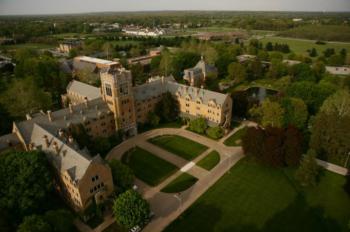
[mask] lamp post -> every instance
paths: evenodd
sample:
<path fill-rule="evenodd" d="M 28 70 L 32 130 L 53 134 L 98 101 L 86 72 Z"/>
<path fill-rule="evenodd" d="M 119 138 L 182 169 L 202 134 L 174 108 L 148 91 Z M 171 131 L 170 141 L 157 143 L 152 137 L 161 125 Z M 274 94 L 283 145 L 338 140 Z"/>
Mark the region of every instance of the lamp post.
<path fill-rule="evenodd" d="M 176 197 L 177 201 L 178 199 L 179 205 L 178 209 L 180 210 L 182 206 L 182 202 L 181 193 L 178 193 L 173 195 L 175 199 Z"/>
<path fill-rule="evenodd" d="M 344 167 L 347 168 L 348 163 L 350 155 L 350 150 L 347 155 L 347 159 L 346 159 Z"/>

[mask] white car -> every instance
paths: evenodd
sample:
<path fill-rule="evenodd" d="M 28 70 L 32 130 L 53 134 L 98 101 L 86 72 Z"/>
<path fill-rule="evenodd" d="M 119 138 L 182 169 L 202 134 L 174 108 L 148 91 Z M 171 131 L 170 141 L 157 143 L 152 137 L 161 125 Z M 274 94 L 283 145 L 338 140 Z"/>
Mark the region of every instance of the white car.
<path fill-rule="evenodd" d="M 140 226 L 137 225 L 133 227 L 128 231 L 131 232 L 140 232 L 141 230 Z"/>

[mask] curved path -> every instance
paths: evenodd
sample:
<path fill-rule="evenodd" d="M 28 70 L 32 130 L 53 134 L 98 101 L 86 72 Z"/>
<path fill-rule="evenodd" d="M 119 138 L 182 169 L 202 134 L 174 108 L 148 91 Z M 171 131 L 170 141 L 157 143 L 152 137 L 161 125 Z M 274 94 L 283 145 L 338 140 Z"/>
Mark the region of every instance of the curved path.
<path fill-rule="evenodd" d="M 228 147 L 222 143 L 243 126 L 255 126 L 255 123 L 245 122 L 241 126 L 232 131 L 219 141 L 215 141 L 182 128 L 163 128 L 145 132 L 125 141 L 110 151 L 106 158 L 107 160 L 116 159 L 120 159 L 125 152 L 136 146 L 141 147 L 181 168 L 185 171 L 199 179 L 192 187 L 177 195 L 159 192 L 161 189 L 181 174 L 181 170 L 171 176 L 157 186 L 151 187 L 139 180 L 136 180 L 135 183 L 138 187 L 138 191 L 148 200 L 151 206 L 151 210 L 155 213 L 154 219 L 145 227 L 143 231 L 156 232 L 161 231 L 184 211 L 237 162 L 244 156 L 241 147 Z M 192 161 L 187 161 L 176 155 L 162 149 L 146 141 L 156 136 L 163 135 L 178 135 L 192 140 L 202 144 L 208 147 L 208 149 Z M 220 155 L 220 163 L 210 171 L 204 169 L 194 164 L 200 160 L 213 150 L 217 150 Z"/>

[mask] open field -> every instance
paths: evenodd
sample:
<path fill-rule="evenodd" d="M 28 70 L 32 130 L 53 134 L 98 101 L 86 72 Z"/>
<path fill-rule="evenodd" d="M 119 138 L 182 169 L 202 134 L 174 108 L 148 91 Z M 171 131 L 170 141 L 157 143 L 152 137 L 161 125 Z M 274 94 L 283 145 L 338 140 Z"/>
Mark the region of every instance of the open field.
<path fill-rule="evenodd" d="M 122 158 L 122 162 L 128 165 L 134 172 L 136 177 L 141 180 L 152 186 L 156 186 L 157 185 L 178 170 L 176 166 L 162 159 L 143 149 L 139 147 L 136 147 L 125 153 Z"/>
<path fill-rule="evenodd" d="M 230 231 L 251 232 L 278 232 L 282 231 L 289 232 L 299 232 L 316 231 L 320 232 L 333 231 L 348 231 L 347 227 L 350 216 L 350 199 L 345 192 L 342 187 L 345 182 L 345 177 L 324 171 L 317 186 L 313 188 L 301 189 L 295 181 L 294 176 L 295 169 L 291 168 L 277 169 L 267 167 L 244 158 L 232 168 L 230 173 L 226 174 L 164 231 L 171 232 L 185 231 L 190 232 L 205 231 L 216 232 Z"/>
<path fill-rule="evenodd" d="M 57 47 L 54 45 L 45 44 L 37 43 L 23 43 L 23 44 L 5 45 L 0 46 L 1 49 L 14 50 L 21 48 L 37 49 L 45 49 Z"/>
<path fill-rule="evenodd" d="M 162 189 L 161 191 L 167 193 L 178 193 L 183 191 L 189 188 L 193 185 L 198 181 L 198 179 L 189 174 L 185 173 L 183 173 L 175 179 Z"/>
<path fill-rule="evenodd" d="M 236 132 L 224 141 L 224 144 L 227 146 L 241 146 L 240 141 L 242 137 L 246 132 L 247 131 L 247 127 L 245 127 L 241 129 Z"/>
<path fill-rule="evenodd" d="M 277 37 L 273 36 L 275 37 L 266 37 L 260 40 L 263 44 L 265 46 L 267 42 L 278 43 L 285 43 L 289 45 L 291 50 L 297 54 L 307 54 L 307 50 L 310 49 L 315 48 L 317 51 L 320 56 L 325 49 L 329 48 L 333 48 L 338 52 L 343 48 L 345 48 L 348 52 L 350 49 L 350 43 L 340 42 L 328 42 L 324 45 L 319 45 L 314 43 L 317 41 L 312 40 L 300 39 Z"/>
<path fill-rule="evenodd" d="M 192 160 L 198 156 L 206 150 L 207 150 L 207 147 L 203 145 L 189 139 L 180 136 L 174 135 L 163 135 L 165 136 L 160 136 L 147 140 L 150 142 L 166 150 L 187 160 Z"/>
<path fill-rule="evenodd" d="M 210 170 L 216 166 L 220 161 L 220 154 L 216 151 L 215 150 L 211 152 L 198 162 L 197 161 L 197 165 L 207 170 Z"/>

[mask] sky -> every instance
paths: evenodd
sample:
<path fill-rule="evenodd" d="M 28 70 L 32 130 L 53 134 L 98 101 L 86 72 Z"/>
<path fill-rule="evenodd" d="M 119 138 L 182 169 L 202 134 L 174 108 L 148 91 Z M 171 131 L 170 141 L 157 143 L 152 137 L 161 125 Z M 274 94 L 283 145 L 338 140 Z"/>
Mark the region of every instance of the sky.
<path fill-rule="evenodd" d="M 267 11 L 350 11 L 350 0 L 0 0 L 0 15 L 27 14 L 52 14 L 75 13 L 95 12 L 114 11 L 150 11 L 173 10 L 212 10 Z"/>

